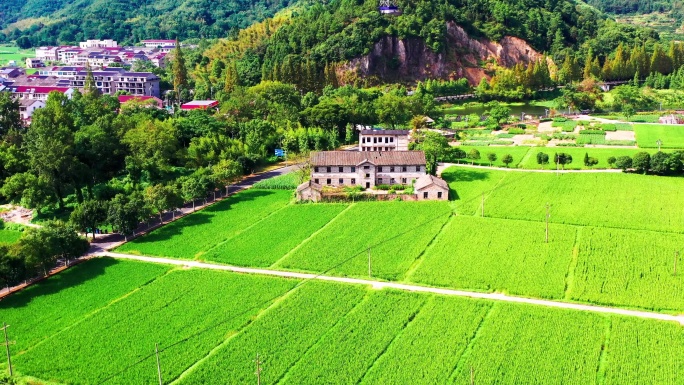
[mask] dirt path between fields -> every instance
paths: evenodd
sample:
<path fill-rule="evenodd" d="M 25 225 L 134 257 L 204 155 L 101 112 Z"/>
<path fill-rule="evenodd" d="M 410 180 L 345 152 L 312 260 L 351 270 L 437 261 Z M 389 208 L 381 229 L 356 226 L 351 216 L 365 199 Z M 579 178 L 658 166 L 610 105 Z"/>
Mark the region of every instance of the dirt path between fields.
<path fill-rule="evenodd" d="M 487 170 L 507 171 L 516 172 L 525 172 L 548 173 L 621 173 L 622 169 L 569 169 L 565 170 L 531 169 L 515 168 L 495 167 L 475 165 L 451 163 L 438 163 L 437 174 L 441 175 L 442 171 L 447 168 L 452 166 L 463 167 Z"/>
<path fill-rule="evenodd" d="M 307 280 L 311 279 L 351 284 L 366 285 L 371 286 L 375 289 L 389 288 L 398 290 L 491 300 L 513 303 L 518 303 L 549 307 L 618 315 L 665 321 L 673 321 L 684 325 L 684 315 L 677 316 L 659 313 L 593 305 L 588 305 L 539 299 L 526 298 L 497 293 L 487 293 L 458 290 L 370 280 L 339 277 L 294 272 L 232 266 L 215 264 L 193 261 L 122 254 L 102 251 L 99 255 L 113 258 L 135 260 L 139 261 L 205 269 L 229 271 L 239 273 L 276 276 L 286 278 L 302 279 Z"/>

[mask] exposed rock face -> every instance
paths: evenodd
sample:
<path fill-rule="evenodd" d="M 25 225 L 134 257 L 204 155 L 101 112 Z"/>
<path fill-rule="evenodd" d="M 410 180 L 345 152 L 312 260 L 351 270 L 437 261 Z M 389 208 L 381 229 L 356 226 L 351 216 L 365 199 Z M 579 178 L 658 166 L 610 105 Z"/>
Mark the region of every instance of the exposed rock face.
<path fill-rule="evenodd" d="M 431 51 L 420 38 L 399 39 L 391 36 L 386 36 L 376 43 L 368 55 L 354 59 L 337 70 L 342 81 L 359 77 L 376 77 L 386 81 L 408 82 L 433 78 L 450 79 L 467 78 L 471 84 L 477 85 L 483 77 L 487 76 L 481 63 L 492 60 L 503 66 L 510 67 L 519 62 L 528 63 L 536 60 L 542 56 L 520 38 L 506 36 L 498 43 L 483 39 L 472 38 L 459 26 L 450 21 L 447 25 L 447 40 L 445 52 L 437 53 Z"/>

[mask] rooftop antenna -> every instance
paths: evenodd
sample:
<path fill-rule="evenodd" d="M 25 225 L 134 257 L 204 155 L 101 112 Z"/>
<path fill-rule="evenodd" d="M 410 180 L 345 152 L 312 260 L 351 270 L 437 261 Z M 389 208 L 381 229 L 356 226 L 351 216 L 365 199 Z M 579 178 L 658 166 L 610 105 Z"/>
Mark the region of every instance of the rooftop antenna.
<path fill-rule="evenodd" d="M 397 5 L 395 0 L 379 0 L 379 12 L 384 15 L 401 15 L 401 11 Z"/>

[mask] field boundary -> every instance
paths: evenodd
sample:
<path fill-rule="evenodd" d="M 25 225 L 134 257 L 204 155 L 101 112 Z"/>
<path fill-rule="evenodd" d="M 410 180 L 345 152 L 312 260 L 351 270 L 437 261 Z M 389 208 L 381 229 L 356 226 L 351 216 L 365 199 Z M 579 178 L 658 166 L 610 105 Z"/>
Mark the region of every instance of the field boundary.
<path fill-rule="evenodd" d="M 402 327 L 384 347 L 380 353 L 376 357 L 373 361 L 370 366 L 367 367 L 365 371 L 356 382 L 356 385 L 361 385 L 368 374 L 380 359 L 386 354 L 389 349 L 403 334 L 406 330 L 408 326 L 414 322 L 417 317 L 426 305 L 430 298 L 424 298 L 421 305 L 416 310 L 409 318 L 405 324 Z"/>
<path fill-rule="evenodd" d="M 375 289 L 395 289 L 410 292 L 429 293 L 433 294 L 491 300 L 499 302 L 520 303 L 553 308 L 557 308 L 606 314 L 610 314 L 665 321 L 677 322 L 684 326 L 684 314 L 676 315 L 640 310 L 632 310 L 624 308 L 556 301 L 515 296 L 499 293 L 488 293 L 405 284 L 394 282 L 386 282 L 363 279 L 329 276 L 320 274 L 253 268 L 249 268 L 227 265 L 210 264 L 195 261 L 181 260 L 103 252 L 100 256 L 106 257 L 180 266 L 191 268 L 209 269 L 227 271 L 238 273 L 264 275 L 307 280 L 317 280 L 370 286 Z"/>
<path fill-rule="evenodd" d="M 236 331 L 228 336 L 214 347 L 203 357 L 191 364 L 169 383 L 169 385 L 175 385 L 185 377 L 193 373 L 196 369 L 226 346 L 231 340 L 239 335 L 256 321 L 263 317 L 267 313 L 278 307 L 279 305 L 299 289 L 300 285 L 296 285 L 278 297 L 267 307 L 260 310 L 256 315 L 252 317 Z"/>
<path fill-rule="evenodd" d="M 411 277 L 420 266 L 425 258 L 425 254 L 432 246 L 435 242 L 438 237 L 442 234 L 444 230 L 454 219 L 457 216 L 452 212 L 449 217 L 442 225 L 439 230 L 432 238 L 421 252 L 416 258 L 408 269 L 399 281 L 402 282 L 410 282 Z"/>
<path fill-rule="evenodd" d="M 372 293 L 368 290 L 359 301 L 348 311 L 341 317 L 327 330 L 318 337 L 316 341 L 303 352 L 283 373 L 280 377 L 275 380 L 274 384 L 279 384 L 286 378 L 293 368 L 297 366 L 309 352 L 320 344 L 322 340 L 330 334 L 332 330 L 345 320 L 363 304 L 370 300 Z"/>
<path fill-rule="evenodd" d="M 352 207 L 356 204 L 354 203 L 347 205 L 347 207 L 341 211 L 324 225 L 312 233 L 306 238 L 293 248 L 269 266 L 269 268 L 276 268 L 279 264 L 312 239 L 338 219 L 341 216 Z"/>
<path fill-rule="evenodd" d="M 601 385 L 605 384 L 605 375 L 607 368 L 608 364 L 607 357 L 608 353 L 613 322 L 611 317 L 607 317 L 606 321 L 606 325 L 605 329 L 601 352 L 599 357 L 599 361 L 597 369 L 597 373 L 596 384 Z"/>
<path fill-rule="evenodd" d="M 58 336 L 61 334 L 66 332 L 99 313 L 136 293 L 151 284 L 179 269 L 177 267 L 169 269 L 165 272 L 147 281 L 130 291 L 117 298 L 112 299 L 111 301 L 96 309 L 82 316 L 71 324 L 42 339 L 26 349 L 18 353 L 17 356 L 20 356 L 33 350 L 49 340 Z"/>
<path fill-rule="evenodd" d="M 484 325 L 491 315 L 496 304 L 491 304 L 488 309 L 486 313 L 482 318 L 474 331 L 470 337 L 466 346 L 460 356 L 456 364 L 451 372 L 447 378 L 452 382 L 454 381 L 460 369 L 471 353 L 478 336 L 481 332 Z"/>
<path fill-rule="evenodd" d="M 568 300 L 572 299 L 570 294 L 573 284 L 574 286 L 575 272 L 579 257 L 580 248 L 580 244 L 582 241 L 582 232 L 585 227 L 576 227 L 575 230 L 575 239 L 572 252 L 572 257 L 566 273 L 565 281 L 564 294 L 564 299 Z"/>

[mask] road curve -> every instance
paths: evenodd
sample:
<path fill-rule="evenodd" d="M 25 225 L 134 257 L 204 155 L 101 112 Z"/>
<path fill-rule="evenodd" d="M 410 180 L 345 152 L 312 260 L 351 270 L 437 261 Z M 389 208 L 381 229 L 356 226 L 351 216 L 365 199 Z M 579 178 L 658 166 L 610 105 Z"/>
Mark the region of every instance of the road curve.
<path fill-rule="evenodd" d="M 213 264 L 194 261 L 131 255 L 108 252 L 102 252 L 97 255 L 114 258 L 198 268 L 228 271 L 239 273 L 265 275 L 308 280 L 312 279 L 350 284 L 367 285 L 377 289 L 389 288 L 399 290 L 481 299 L 515 303 L 519 303 L 558 308 L 634 317 L 664 321 L 672 321 L 677 322 L 684 326 L 684 315 L 677 316 L 659 313 L 593 305 L 589 305 L 513 296 L 497 293 L 487 293 L 466 291 L 379 281 L 302 273 L 286 271 L 240 267 L 228 265 Z"/>

